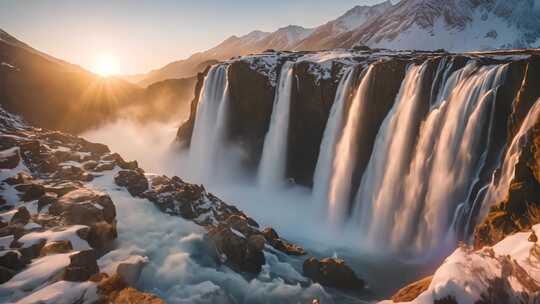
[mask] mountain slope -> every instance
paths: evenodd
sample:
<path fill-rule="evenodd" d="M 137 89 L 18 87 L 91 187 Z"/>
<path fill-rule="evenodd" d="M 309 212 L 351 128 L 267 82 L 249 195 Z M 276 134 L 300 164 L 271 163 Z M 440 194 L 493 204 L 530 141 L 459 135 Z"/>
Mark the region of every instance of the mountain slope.
<path fill-rule="evenodd" d="M 392 7 L 391 1 L 387 1 L 380 4 L 372 6 L 357 6 L 348 11 L 343 15 L 338 18 L 318 27 L 307 37 L 294 46 L 293 49 L 298 51 L 309 50 L 317 50 L 335 48 L 336 43 L 334 39 L 342 34 L 352 31 L 366 23 L 382 15 Z"/>
<path fill-rule="evenodd" d="M 123 80 L 115 78 L 102 78 L 79 67 L 38 51 L 5 32 L 0 30 L 0 105 L 7 110 L 21 115 L 28 121 L 36 126 L 78 133 L 126 115 L 140 119 L 159 119 L 169 117 L 181 110 L 183 103 L 188 104 L 192 97 L 194 84 L 194 79 L 171 81 L 146 90 Z"/>
<path fill-rule="evenodd" d="M 209 65 L 213 64 L 218 60 L 225 60 L 235 56 L 261 52 L 268 49 L 286 50 L 291 49 L 297 43 L 309 35 L 313 30 L 293 25 L 289 25 L 271 33 L 259 31 L 253 31 L 246 35 L 239 37 L 233 35 L 215 47 L 203 52 L 197 53 L 186 59 L 173 62 L 160 69 L 152 71 L 141 81 L 137 83 L 143 86 L 147 86 L 155 82 L 171 78 L 177 78 L 190 77 L 202 71 Z"/>
<path fill-rule="evenodd" d="M 370 20 L 350 33 L 346 39 L 342 36 L 335 37 L 332 41 L 333 47 L 350 47 L 360 44 L 376 47 L 399 49 L 417 49 L 430 50 L 442 48 L 456 52 L 479 50 L 539 47 L 540 24 L 537 20 L 540 16 L 540 10 L 534 0 L 486 0 L 482 1 L 472 0 L 403 0 L 389 10 L 379 18 Z"/>
<path fill-rule="evenodd" d="M 364 45 L 381 48 L 431 50 L 444 48 L 449 51 L 458 52 L 481 50 L 540 47 L 540 0 L 402 0 L 394 6 L 390 0 L 373 6 L 356 6 L 338 18 L 313 29 L 307 29 L 297 26 L 289 26 L 270 33 L 255 31 L 240 37 L 232 36 L 210 50 L 195 54 L 189 58 L 171 63 L 160 69 L 150 72 L 139 84 L 146 86 L 154 82 L 169 78 L 190 77 L 206 68 L 205 62 L 228 59 L 231 57 L 261 52 L 267 49 L 305 51 L 339 48 L 350 48 L 356 45 Z M 140 80 L 142 75 L 137 75 L 133 80 Z"/>

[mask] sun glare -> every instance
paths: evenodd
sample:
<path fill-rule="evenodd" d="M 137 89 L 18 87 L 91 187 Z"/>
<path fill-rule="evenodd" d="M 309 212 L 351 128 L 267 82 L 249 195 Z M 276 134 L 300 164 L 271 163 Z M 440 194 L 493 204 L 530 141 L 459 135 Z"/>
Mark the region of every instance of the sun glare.
<path fill-rule="evenodd" d="M 118 70 L 117 63 L 114 57 L 109 55 L 102 55 L 98 57 L 97 57 L 95 65 L 95 72 L 101 76 L 106 77 L 117 74 Z"/>

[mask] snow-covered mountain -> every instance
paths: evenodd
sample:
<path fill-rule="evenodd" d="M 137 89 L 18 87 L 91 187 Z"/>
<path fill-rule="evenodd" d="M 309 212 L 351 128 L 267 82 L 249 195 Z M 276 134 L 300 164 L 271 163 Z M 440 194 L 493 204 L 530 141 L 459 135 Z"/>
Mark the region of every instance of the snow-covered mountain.
<path fill-rule="evenodd" d="M 333 39 L 333 47 L 350 47 L 357 44 L 396 49 L 417 49 L 430 50 L 442 48 L 452 51 L 462 51 L 483 50 L 505 48 L 527 48 L 540 46 L 540 1 L 530 0 L 402 0 L 378 18 L 369 20 L 351 32 L 348 37 L 338 36 Z"/>
<path fill-rule="evenodd" d="M 311 34 L 313 30 L 294 25 L 289 25 L 271 33 L 259 31 L 253 31 L 243 36 L 231 36 L 218 45 L 206 51 L 195 54 L 185 60 L 181 60 L 173 62 L 160 69 L 150 72 L 146 78 L 139 82 L 139 84 L 146 86 L 158 81 L 171 78 L 177 78 L 190 77 L 203 70 L 209 64 L 213 64 L 217 60 L 224 60 L 236 56 L 262 52 L 268 49 L 285 50 L 290 50 L 299 42 Z"/>
<path fill-rule="evenodd" d="M 375 20 L 394 6 L 392 4 L 390 0 L 373 6 L 356 6 L 338 18 L 316 28 L 313 31 L 310 35 L 296 45 L 292 48 L 299 51 L 304 50 L 318 50 L 330 48 L 334 48 L 336 44 L 335 39 L 342 34 L 353 31 L 367 22 Z"/>
<path fill-rule="evenodd" d="M 312 29 L 291 25 L 271 33 L 258 31 L 253 31 L 241 37 L 232 36 L 213 48 L 196 54 L 187 59 L 171 63 L 160 69 L 152 71 L 139 84 L 146 85 L 168 78 L 177 78 L 191 76 L 203 70 L 210 63 L 236 56 L 261 52 L 267 49 L 301 51 L 340 48 L 350 48 L 356 45 L 364 45 L 381 48 L 430 50 L 443 49 L 456 52 L 497 49 L 540 47 L 540 0 L 402 0 L 394 4 L 389 0 L 373 6 L 356 6 L 338 18 Z"/>

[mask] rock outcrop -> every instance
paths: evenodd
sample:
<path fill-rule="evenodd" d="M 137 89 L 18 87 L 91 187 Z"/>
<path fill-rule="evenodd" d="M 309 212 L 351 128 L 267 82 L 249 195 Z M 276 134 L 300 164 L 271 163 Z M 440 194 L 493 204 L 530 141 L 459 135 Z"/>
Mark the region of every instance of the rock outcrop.
<path fill-rule="evenodd" d="M 527 135 L 527 143 L 522 147 L 518 162 L 515 167 L 515 172 L 512 180 L 505 200 L 496 204 L 492 207 L 486 217 L 476 228 L 474 238 L 474 242 L 475 248 L 480 248 L 484 246 L 490 246 L 498 242 L 508 235 L 521 231 L 527 231 L 534 225 L 540 223 L 540 118 L 538 118 L 533 126 L 529 131 Z"/>
<path fill-rule="evenodd" d="M 129 191 L 132 195 L 150 200 L 163 212 L 190 220 L 206 228 L 208 232 L 206 236 L 213 254 L 218 262 L 227 264 L 239 271 L 251 273 L 259 273 L 266 260 L 263 253 L 266 244 L 284 253 L 291 255 L 304 255 L 305 251 L 299 246 L 291 243 L 279 237 L 273 228 L 260 229 L 257 222 L 235 207 L 227 204 L 212 194 L 207 192 L 203 186 L 188 183 L 175 176 L 171 178 L 165 176 L 149 175 L 145 176 L 141 168 L 131 171 L 120 171 L 115 178 L 117 185 L 126 187 L 128 191 L 131 183 L 126 183 L 127 178 L 139 182 L 134 183 L 147 185 L 147 191 Z"/>
<path fill-rule="evenodd" d="M 364 281 L 357 277 L 353 270 L 346 264 L 344 260 L 336 258 L 326 258 L 319 260 L 313 257 L 309 257 L 303 264 L 303 272 L 306 277 L 310 278 L 314 281 L 326 286 L 338 288 L 342 289 L 359 290 L 363 289 L 365 285 Z"/>

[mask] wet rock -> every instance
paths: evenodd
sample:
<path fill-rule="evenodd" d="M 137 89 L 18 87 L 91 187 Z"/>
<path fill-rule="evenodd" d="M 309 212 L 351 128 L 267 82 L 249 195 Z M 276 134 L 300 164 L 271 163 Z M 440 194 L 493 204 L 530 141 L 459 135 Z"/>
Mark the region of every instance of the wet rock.
<path fill-rule="evenodd" d="M 118 172 L 114 178 L 115 182 L 118 186 L 126 187 L 129 192 L 132 196 L 138 196 L 147 190 L 149 185 L 147 180 L 143 173 L 136 171 L 129 170 L 124 170 Z"/>
<path fill-rule="evenodd" d="M 63 196 L 68 193 L 76 190 L 83 187 L 83 184 L 78 181 L 64 181 L 59 184 L 55 184 L 54 186 L 49 185 L 46 187 L 46 191 L 49 192 L 56 194 L 58 198 L 59 197 Z"/>
<path fill-rule="evenodd" d="M 31 182 L 33 179 L 33 177 L 24 172 L 21 172 L 16 175 L 5 179 L 4 182 L 10 185 L 27 184 L 31 183 Z"/>
<path fill-rule="evenodd" d="M 122 304 L 132 303 L 151 304 L 164 304 L 165 302 L 153 294 L 144 293 L 128 286 L 118 274 L 115 274 L 110 277 L 107 277 L 100 281 L 98 285 L 98 293 L 101 297 L 101 302 L 115 304 L 113 303 Z"/>
<path fill-rule="evenodd" d="M 99 172 L 107 171 L 112 170 L 113 170 L 115 166 L 116 166 L 114 162 L 106 162 L 104 163 L 99 163 L 94 169 L 94 171 Z"/>
<path fill-rule="evenodd" d="M 311 257 L 306 260 L 303 265 L 303 272 L 305 276 L 310 278 L 314 281 L 326 286 L 342 289 L 347 289 L 356 290 L 364 288 L 365 282 L 358 278 L 354 272 L 349 266 L 345 264 L 344 260 L 335 258 L 326 258 L 319 261 L 315 258 Z"/>
<path fill-rule="evenodd" d="M 20 159 L 17 148 L 16 150 L 10 151 L 0 151 L 0 169 L 11 169 L 16 168 L 20 161 Z"/>
<path fill-rule="evenodd" d="M 250 273 L 259 273 L 265 263 L 265 258 L 262 250 L 264 247 L 264 242 L 261 243 L 261 238 L 259 237 L 248 238 L 240 232 L 232 228 L 225 226 L 221 226 L 210 230 L 208 233 L 208 237 L 216 251 L 218 260 L 222 263 L 225 263 L 238 270 Z"/>
<path fill-rule="evenodd" d="M 115 304 L 133 303 L 144 304 L 165 304 L 165 302 L 154 294 L 146 293 L 142 292 L 130 287 L 122 289 L 110 303 Z"/>
<path fill-rule="evenodd" d="M 19 251 L 15 250 L 10 250 L 6 251 L 0 252 L 0 266 L 16 271 L 20 271 L 21 270 L 26 266 L 27 262 Z"/>
<path fill-rule="evenodd" d="M 30 184 L 24 184 L 15 186 L 16 190 L 23 193 L 19 195 L 21 200 L 24 201 L 30 201 L 38 199 L 43 195 L 45 194 L 45 187 L 41 185 L 32 183 Z"/>
<path fill-rule="evenodd" d="M 422 293 L 429 288 L 429 284 L 430 286 L 433 276 L 430 276 L 413 283 L 406 286 L 402 288 L 395 294 L 391 298 L 393 302 L 408 302 L 412 301 L 418 297 Z"/>
<path fill-rule="evenodd" d="M 104 194 L 83 188 L 68 193 L 49 206 L 49 213 L 61 217 L 64 223 L 71 225 L 85 225 L 90 227 L 87 240 L 93 248 L 104 248 L 117 237 L 116 224 L 116 211 L 113 203 L 109 196 Z"/>
<path fill-rule="evenodd" d="M 65 281 L 80 282 L 87 281 L 90 277 L 99 273 L 99 267 L 98 267 L 95 254 L 93 250 L 87 250 L 78 252 L 70 256 L 70 264 L 66 268 L 63 277 Z"/>
<path fill-rule="evenodd" d="M 48 243 L 46 243 L 44 247 L 40 250 L 40 256 L 53 255 L 51 254 L 67 253 L 72 251 L 73 249 L 71 242 L 68 240 L 63 240 L 59 241 L 56 241 Z"/>
<path fill-rule="evenodd" d="M 99 154 L 99 155 L 103 154 L 108 153 L 110 152 L 109 148 L 105 145 L 104 144 L 96 143 L 89 142 L 85 140 L 81 140 L 80 147 L 80 151 L 85 152 L 90 152 L 94 154 Z"/>
<path fill-rule="evenodd" d="M 135 170 L 139 169 L 137 161 L 126 162 L 119 154 L 115 153 L 106 156 L 102 158 L 103 160 L 108 161 L 113 161 L 121 168 L 125 170 Z"/>
<path fill-rule="evenodd" d="M 42 209 L 56 202 L 57 200 L 57 195 L 53 193 L 47 193 L 38 199 L 38 212 L 41 212 Z"/>
<path fill-rule="evenodd" d="M 83 164 L 83 169 L 88 171 L 92 171 L 98 166 L 98 162 L 94 161 L 89 161 Z"/>
<path fill-rule="evenodd" d="M 117 273 L 128 286 L 135 286 L 135 285 L 139 279 L 141 273 L 144 267 L 149 261 L 147 257 L 137 256 L 132 256 L 126 260 L 119 263 L 116 270 Z"/>
<path fill-rule="evenodd" d="M 81 181 L 88 182 L 93 180 L 94 176 L 88 173 L 82 169 L 78 167 L 74 166 L 69 166 L 65 167 L 61 167 L 53 176 L 54 179 L 65 180 L 77 181 Z"/>
<path fill-rule="evenodd" d="M 518 162 L 515 167 L 515 174 L 504 200 L 493 205 L 486 216 L 476 227 L 474 233 L 474 247 L 478 249 L 484 246 L 492 246 L 508 235 L 522 231 L 529 231 L 533 225 L 540 223 L 540 117 L 526 136 L 528 137 L 527 143 L 522 147 Z"/>
<path fill-rule="evenodd" d="M 11 245 L 12 248 L 17 248 L 18 250 L 22 255 L 25 260 L 31 260 L 35 258 L 39 257 L 41 249 L 45 246 L 46 242 L 45 238 L 34 242 L 30 244 L 21 244 L 15 240 Z"/>
<path fill-rule="evenodd" d="M 0 266 L 0 284 L 2 284 L 10 280 L 16 273 L 17 272 L 13 270 L 3 266 Z"/>
<path fill-rule="evenodd" d="M 289 255 L 300 256 L 306 254 L 305 250 L 301 247 L 295 244 L 293 244 L 279 237 L 279 236 L 273 228 L 269 227 L 263 230 L 262 233 L 265 238 L 270 245 L 276 249 Z"/>
<path fill-rule="evenodd" d="M 19 224 L 24 226 L 25 225 L 28 223 L 31 217 L 30 213 L 29 212 L 26 208 L 27 207 L 21 206 L 23 207 L 19 207 L 16 212 L 13 216 L 10 221 L 11 224 Z"/>

